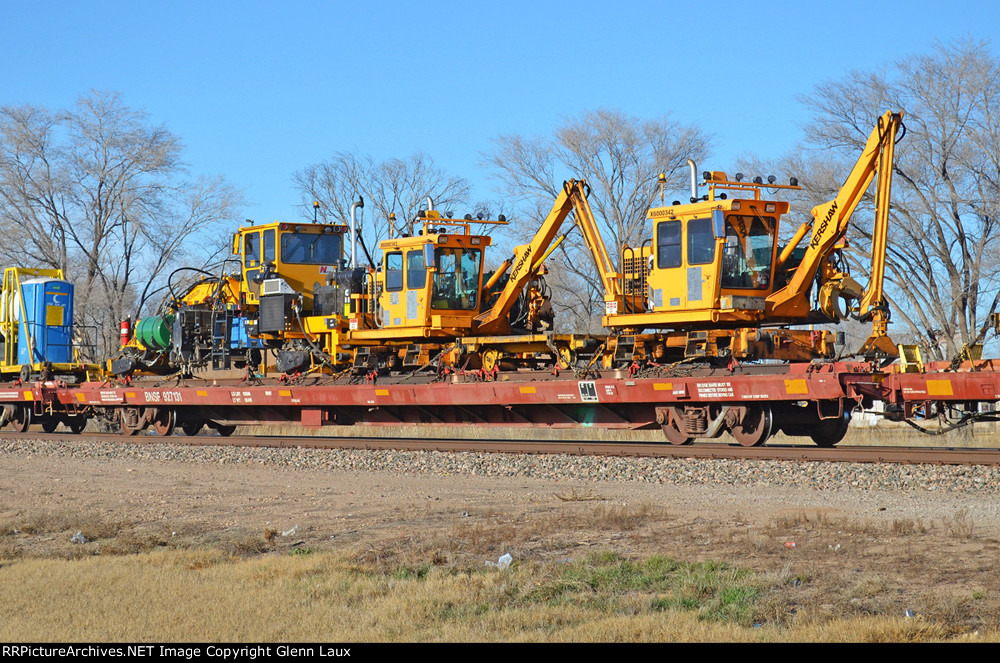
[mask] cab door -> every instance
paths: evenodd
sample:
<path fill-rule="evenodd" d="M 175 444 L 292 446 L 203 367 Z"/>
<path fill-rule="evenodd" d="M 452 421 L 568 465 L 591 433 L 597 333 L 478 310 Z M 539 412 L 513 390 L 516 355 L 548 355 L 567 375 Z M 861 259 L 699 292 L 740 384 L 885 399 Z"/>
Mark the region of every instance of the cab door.
<path fill-rule="evenodd" d="M 427 291 L 427 270 L 425 262 L 425 252 L 422 247 L 406 252 L 406 325 L 424 327 L 429 323 L 429 313 Z"/>
<path fill-rule="evenodd" d="M 382 310 L 382 327 L 387 328 L 396 328 L 404 326 L 405 312 L 405 299 L 404 260 L 402 251 L 385 252 L 383 259 L 384 289 L 380 299 L 380 303 Z"/>
<path fill-rule="evenodd" d="M 685 245 L 686 258 L 685 279 L 686 306 L 688 310 L 716 308 L 719 290 L 719 270 L 717 262 L 718 244 L 714 221 L 712 216 L 692 218 L 686 222 Z"/>
<path fill-rule="evenodd" d="M 259 300 L 260 290 L 260 281 L 256 278 L 261 271 L 262 266 L 261 251 L 261 232 L 245 232 L 243 239 L 243 263 L 244 283 L 254 298 Z"/>
<path fill-rule="evenodd" d="M 723 218 L 719 210 L 719 220 L 712 214 L 686 219 L 673 219 L 657 222 L 654 231 L 654 244 L 653 267 L 648 278 L 649 288 L 649 309 L 653 311 L 678 311 L 714 308 L 718 297 L 718 263 L 717 236 L 721 231 Z"/>

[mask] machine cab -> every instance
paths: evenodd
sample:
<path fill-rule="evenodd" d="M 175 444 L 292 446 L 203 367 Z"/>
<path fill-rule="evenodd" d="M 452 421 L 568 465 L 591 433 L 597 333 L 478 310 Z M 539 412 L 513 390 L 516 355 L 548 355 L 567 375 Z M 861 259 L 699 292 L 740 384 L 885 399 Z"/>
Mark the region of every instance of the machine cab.
<path fill-rule="evenodd" d="M 761 200 L 760 188 L 799 188 L 794 185 L 776 185 L 772 183 L 731 181 L 721 172 L 704 173 L 710 192 L 704 199 L 690 204 L 651 208 L 647 215 L 653 226 L 653 240 L 640 251 L 626 247 L 622 264 L 627 266 L 625 292 L 644 293 L 647 300 L 635 302 L 629 309 L 663 314 L 656 321 L 666 326 L 675 321 L 692 322 L 751 321 L 760 317 L 765 307 L 765 298 L 775 291 L 775 269 L 778 228 L 781 216 L 788 211 L 788 202 Z M 745 195 L 729 199 L 725 193 L 716 194 L 716 189 L 734 189 Z M 643 289 L 629 284 L 638 282 L 640 268 L 645 282 Z M 641 267 L 633 256 L 641 256 L 644 262 Z"/>
<path fill-rule="evenodd" d="M 424 329 L 469 328 L 480 311 L 483 274 L 483 249 L 491 244 L 491 237 L 470 234 L 468 221 L 444 220 L 435 211 L 428 211 L 424 220 L 424 232 L 417 236 L 392 238 L 381 242 L 382 264 L 378 277 L 380 294 L 378 298 L 379 322 L 382 328 L 419 328 Z"/>
<path fill-rule="evenodd" d="M 347 226 L 310 223 L 275 223 L 258 226 L 241 227 L 234 237 L 233 254 L 239 256 L 247 304 L 259 304 L 262 282 L 280 277 L 294 292 L 303 294 L 303 310 L 313 311 L 315 288 L 325 284 L 327 277 L 337 270 L 344 258 L 343 236 L 348 230 Z"/>

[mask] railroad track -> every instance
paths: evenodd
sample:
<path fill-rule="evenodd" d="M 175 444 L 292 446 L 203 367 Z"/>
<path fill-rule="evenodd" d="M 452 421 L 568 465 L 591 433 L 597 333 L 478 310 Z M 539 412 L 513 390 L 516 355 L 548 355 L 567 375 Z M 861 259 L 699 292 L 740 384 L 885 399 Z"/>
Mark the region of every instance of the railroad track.
<path fill-rule="evenodd" d="M 71 443 L 78 442 L 111 443 L 134 445 L 156 444 L 168 445 L 335 449 L 500 453 L 523 454 L 559 454 L 622 457 L 645 457 L 806 461 L 813 462 L 835 462 L 999 466 L 1000 462 L 1000 448 L 869 446 L 841 446 L 837 448 L 775 444 L 758 447 L 746 447 L 718 442 L 678 446 L 668 444 L 572 441 L 533 441 L 494 439 L 474 440 L 439 438 L 381 438 L 363 437 L 273 436 L 237 436 L 225 437 L 213 435 L 186 436 L 178 435 L 167 437 L 148 435 L 125 438 L 116 434 L 85 433 L 81 435 L 58 433 L 24 433 L 2 432 L 0 439 L 18 439 L 27 438 Z"/>

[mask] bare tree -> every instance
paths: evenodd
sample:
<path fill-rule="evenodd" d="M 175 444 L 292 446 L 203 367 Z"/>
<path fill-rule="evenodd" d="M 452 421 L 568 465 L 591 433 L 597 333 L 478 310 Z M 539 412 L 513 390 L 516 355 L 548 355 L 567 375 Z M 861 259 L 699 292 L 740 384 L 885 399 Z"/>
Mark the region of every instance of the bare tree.
<path fill-rule="evenodd" d="M 784 169 L 798 173 L 806 189 L 798 207 L 806 209 L 832 197 L 848 171 L 849 161 L 857 157 L 878 116 L 886 110 L 904 109 L 907 133 L 896 148 L 886 279 L 895 317 L 904 327 L 893 332 L 898 340 L 918 343 L 927 358 L 954 358 L 964 345 L 983 339 L 989 314 L 996 311 L 1000 297 L 1000 233 L 996 222 L 1000 200 L 1000 63 L 985 43 L 964 41 L 951 45 L 936 45 L 931 53 L 904 59 L 876 72 L 853 72 L 842 80 L 821 85 L 804 101 L 816 112 L 802 152 L 785 160 Z M 869 196 L 851 220 L 861 236 L 871 239 L 873 197 Z M 859 242 L 851 262 L 867 275 L 867 245 Z"/>
<path fill-rule="evenodd" d="M 645 213 L 659 192 L 656 184 L 659 173 L 666 173 L 669 190 L 681 189 L 687 173 L 686 159 L 703 160 L 709 152 L 710 138 L 696 126 L 680 124 L 665 118 L 645 120 L 618 111 L 601 109 L 565 121 L 550 138 L 503 135 L 495 139 L 495 149 L 483 155 L 483 164 L 493 169 L 502 193 L 522 203 L 520 236 L 530 237 L 544 218 L 567 178 L 584 178 L 593 189 L 590 201 L 609 252 L 619 256 L 623 245 L 638 246 L 651 232 Z M 592 260 L 578 233 L 571 233 L 549 260 L 554 272 L 551 282 L 556 310 L 562 315 L 560 325 L 581 329 L 597 329 L 600 325 L 598 315 L 602 313 L 603 291 Z"/>
<path fill-rule="evenodd" d="M 126 106 L 116 93 L 93 92 L 80 98 L 73 109 L 56 113 L 34 106 L 0 108 L 0 223 L 10 240 L 0 245 L 0 255 L 7 264 L 61 268 L 76 285 L 77 322 L 93 325 L 100 331 L 102 357 L 114 348 L 116 322 L 139 312 L 152 292 L 152 285 L 188 254 L 185 246 L 219 246 L 222 227 L 241 202 L 239 194 L 221 178 L 186 180 L 180 139 L 164 127 L 151 124 L 146 113 Z"/>
<path fill-rule="evenodd" d="M 454 207 L 467 205 L 471 187 L 467 179 L 449 175 L 435 165 L 433 159 L 421 153 L 416 153 L 405 159 L 391 159 L 379 162 L 367 155 L 339 152 L 327 161 L 309 166 L 293 175 L 293 179 L 300 192 L 309 199 L 300 206 L 311 211 L 313 201 L 320 202 L 319 217 L 326 222 L 348 223 L 350 219 L 350 207 L 361 195 L 365 199 L 363 230 L 366 244 L 370 249 L 389 236 L 389 215 L 394 213 L 396 230 L 409 232 L 408 225 L 416 216 L 419 210 L 426 209 L 428 196 L 432 199 L 435 209 L 447 211 Z"/>

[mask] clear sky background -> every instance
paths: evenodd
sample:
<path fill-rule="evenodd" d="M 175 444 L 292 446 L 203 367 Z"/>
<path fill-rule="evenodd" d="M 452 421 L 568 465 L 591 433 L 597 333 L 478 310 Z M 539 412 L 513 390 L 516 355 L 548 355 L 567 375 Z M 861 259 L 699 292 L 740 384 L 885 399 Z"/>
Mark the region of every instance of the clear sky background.
<path fill-rule="evenodd" d="M 381 160 L 423 151 L 447 172 L 471 180 L 476 200 L 496 198 L 488 170 L 479 167 L 480 155 L 500 133 L 550 134 L 563 118 L 605 106 L 647 119 L 662 116 L 697 125 L 716 137 L 712 160 L 704 168 L 726 170 L 743 153 L 775 158 L 793 147 L 804 135 L 808 113 L 798 98 L 825 81 L 840 79 L 853 69 L 870 70 L 961 38 L 988 39 L 1000 23 L 1000 8 L 991 1 L 878 3 L 847 0 L 780 2 L 448 2 L 201 1 L 143 2 L 0 0 L 0 14 L 5 24 L 0 75 L 0 103 L 65 108 L 91 89 L 118 91 L 127 105 L 142 109 L 184 139 L 191 174 L 222 175 L 246 193 L 245 217 L 261 222 L 299 218 L 291 174 L 338 151 L 360 151 Z"/>

